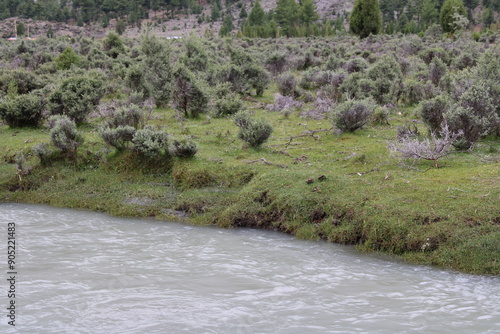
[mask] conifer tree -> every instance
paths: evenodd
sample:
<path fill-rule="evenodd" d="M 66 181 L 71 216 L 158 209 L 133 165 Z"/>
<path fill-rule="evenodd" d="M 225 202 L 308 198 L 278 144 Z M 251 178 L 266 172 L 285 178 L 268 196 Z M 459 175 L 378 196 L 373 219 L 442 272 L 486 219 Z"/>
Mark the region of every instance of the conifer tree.
<path fill-rule="evenodd" d="M 467 17 L 467 13 L 464 5 L 462 0 L 446 0 L 441 8 L 440 17 L 440 21 L 443 32 L 454 32 L 458 29 L 454 24 L 456 20 L 454 16 L 456 12 L 462 16 Z"/>
<path fill-rule="evenodd" d="M 429 25 L 433 23 L 437 22 L 438 16 L 437 4 L 436 4 L 435 0 L 424 0 L 422 6 L 422 10 L 420 15 L 421 17 L 421 22 L 425 25 Z"/>
<path fill-rule="evenodd" d="M 248 17 L 248 13 L 247 13 L 245 5 L 243 5 L 240 12 L 239 17 L 243 19 L 247 17 Z"/>
<path fill-rule="evenodd" d="M 319 18 L 319 15 L 317 14 L 315 4 L 313 0 L 302 0 L 301 3 L 301 19 L 303 23 L 307 26 L 311 24 Z"/>
<path fill-rule="evenodd" d="M 223 23 L 221 28 L 219 32 L 219 36 L 222 37 L 229 36 L 234 28 L 231 15 L 226 15 L 223 20 Z"/>
<path fill-rule="evenodd" d="M 350 31 L 355 34 L 360 36 L 362 38 L 368 37 L 371 34 L 377 34 L 381 31 L 382 25 L 382 18 L 381 14 L 380 7 L 378 0 L 356 0 L 350 19 Z"/>
<path fill-rule="evenodd" d="M 252 26 L 258 26 L 263 25 L 265 16 L 265 13 L 263 9 L 260 4 L 259 0 L 257 0 L 254 4 L 248 18 L 248 23 Z"/>

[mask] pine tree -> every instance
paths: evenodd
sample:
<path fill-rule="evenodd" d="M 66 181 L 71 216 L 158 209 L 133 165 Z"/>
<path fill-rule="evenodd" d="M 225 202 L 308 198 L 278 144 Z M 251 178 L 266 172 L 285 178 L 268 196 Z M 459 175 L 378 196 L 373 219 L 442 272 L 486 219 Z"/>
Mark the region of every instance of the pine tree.
<path fill-rule="evenodd" d="M 297 24 L 297 20 L 300 14 L 299 5 L 293 0 L 277 0 L 277 6 L 274 11 L 275 12 L 276 20 L 281 27 L 284 34 L 288 36 L 292 36 L 293 26 Z"/>
<path fill-rule="evenodd" d="M 362 38 L 368 37 L 371 34 L 377 34 L 381 31 L 382 25 L 382 18 L 381 14 L 380 7 L 378 0 L 356 0 L 353 10 L 351 14 L 350 23 L 350 31 L 355 34 L 360 36 Z"/>
<path fill-rule="evenodd" d="M 212 5 L 211 17 L 212 21 L 216 21 L 220 18 L 221 14 L 220 13 L 220 9 L 219 5 L 215 2 L 213 2 Z"/>
<path fill-rule="evenodd" d="M 420 15 L 422 24 L 427 25 L 437 22 L 438 18 L 438 11 L 436 7 L 437 5 L 435 1 L 436 0 L 424 0 L 423 2 L 421 14 Z"/>
<path fill-rule="evenodd" d="M 243 19 L 247 17 L 248 17 L 248 13 L 247 13 L 245 5 L 243 5 L 240 12 L 239 17 Z"/>
<path fill-rule="evenodd" d="M 454 16 L 456 12 L 462 16 L 467 17 L 467 13 L 464 5 L 462 0 L 446 0 L 441 8 L 440 19 L 441 26 L 443 31 L 454 33 L 457 29 L 456 25 L 454 24 L 456 20 Z"/>
<path fill-rule="evenodd" d="M 230 15 L 226 15 L 223 20 L 223 23 L 221 28 L 219 32 L 219 36 L 222 37 L 224 37 L 229 36 L 234 28 L 232 21 L 232 17 Z"/>
<path fill-rule="evenodd" d="M 259 0 L 257 0 L 254 4 L 248 18 L 248 23 L 252 26 L 259 26 L 263 25 L 265 16 L 265 13 L 263 9 L 260 4 Z"/>
<path fill-rule="evenodd" d="M 316 11 L 315 4 L 312 0 L 302 0 L 301 3 L 301 19 L 303 23 L 307 26 L 311 24 L 315 21 L 318 20 L 319 16 Z"/>
<path fill-rule="evenodd" d="M 26 34 L 26 30 L 25 26 L 21 21 L 18 25 L 17 23 L 16 31 L 18 36 L 24 36 Z"/>
<path fill-rule="evenodd" d="M 491 24 L 495 21 L 493 13 L 494 13 L 492 6 L 490 8 L 486 8 L 483 10 L 482 17 L 483 22 L 486 28 L 489 28 Z"/>

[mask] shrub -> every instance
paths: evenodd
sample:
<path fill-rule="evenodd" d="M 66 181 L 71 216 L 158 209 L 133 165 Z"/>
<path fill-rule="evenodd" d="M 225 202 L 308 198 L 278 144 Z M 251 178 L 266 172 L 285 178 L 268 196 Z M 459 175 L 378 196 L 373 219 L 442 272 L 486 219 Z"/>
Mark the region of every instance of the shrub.
<path fill-rule="evenodd" d="M 330 55 L 326 63 L 325 64 L 325 69 L 328 70 L 334 71 L 338 69 L 342 66 L 343 66 L 344 62 L 342 58 L 336 55 L 332 54 L 333 55 Z"/>
<path fill-rule="evenodd" d="M 296 80 L 294 75 L 290 72 L 286 72 L 278 76 L 277 81 L 278 86 L 278 90 L 282 95 L 289 96 L 295 96 L 296 90 Z"/>
<path fill-rule="evenodd" d="M 191 158 L 197 153 L 198 149 L 197 144 L 188 137 L 185 136 L 178 139 L 172 140 L 169 147 L 169 153 L 173 156 L 181 158 Z"/>
<path fill-rule="evenodd" d="M 97 105 L 104 94 L 104 80 L 98 75 L 87 75 L 85 76 L 77 76 L 66 79 L 61 84 L 51 95 L 49 99 L 51 106 L 51 111 L 53 115 L 59 114 L 66 115 L 78 124 L 83 123 L 88 115 L 95 107 Z"/>
<path fill-rule="evenodd" d="M 266 105 L 266 109 L 270 111 L 277 111 L 282 112 L 286 110 L 290 110 L 291 111 L 296 110 L 302 107 L 303 106 L 303 102 L 298 101 L 293 98 L 294 97 L 288 96 L 284 96 L 280 94 L 275 94 L 274 99 L 274 104 Z"/>
<path fill-rule="evenodd" d="M 251 65 L 244 67 L 243 73 L 248 83 L 251 87 L 255 89 L 257 96 L 262 96 L 264 91 L 268 86 L 270 82 L 270 78 L 269 74 L 266 70 L 261 67 L 257 65 Z"/>
<path fill-rule="evenodd" d="M 140 107 L 134 104 L 130 104 L 119 108 L 112 114 L 110 119 L 106 123 L 107 127 L 114 128 L 121 126 L 130 126 L 134 128 L 142 128 L 144 124 L 144 110 Z"/>
<path fill-rule="evenodd" d="M 43 117 L 43 111 L 45 104 L 45 100 L 41 97 L 33 93 L 20 95 L 12 97 L 6 97 L 0 100 L 0 118 L 4 120 L 6 124 L 13 128 L 16 127 L 36 127 L 40 125 Z"/>
<path fill-rule="evenodd" d="M 138 88 L 142 86 L 149 96 L 154 98 L 158 106 L 166 106 L 172 97 L 172 71 L 170 63 L 170 58 L 168 52 L 164 51 L 163 53 L 158 54 L 153 57 L 147 57 L 142 68 L 142 75 L 139 80 L 137 76 L 137 72 L 132 72 L 128 75 L 129 80 L 135 79 L 134 84 Z M 134 78 L 131 76 L 135 74 Z"/>
<path fill-rule="evenodd" d="M 308 70 L 304 72 L 301 79 L 299 83 L 299 86 L 304 89 L 310 89 L 313 87 L 314 83 L 314 79 L 316 75 L 317 71 L 316 69 L 311 69 L 313 70 Z"/>
<path fill-rule="evenodd" d="M 75 124 L 68 116 L 64 115 L 56 115 L 49 118 L 49 122 L 50 134 L 52 143 L 58 150 L 67 155 L 68 158 L 72 159 L 76 159 L 77 148 L 85 141 L 79 132 L 78 132 Z"/>
<path fill-rule="evenodd" d="M 101 137 L 105 142 L 107 144 L 119 150 L 124 150 L 133 139 L 136 131 L 137 131 L 135 127 L 129 126 L 121 126 L 121 125 L 115 128 L 107 128 L 103 129 L 100 133 Z"/>
<path fill-rule="evenodd" d="M 362 58 L 354 58 L 354 59 L 350 61 L 345 64 L 345 69 L 348 73 L 359 72 L 363 72 L 368 66 L 368 62 Z"/>
<path fill-rule="evenodd" d="M 266 61 L 265 64 L 266 64 L 266 68 L 271 72 L 273 76 L 277 76 L 279 73 L 283 72 L 287 63 L 286 57 L 284 53 L 273 52 Z"/>
<path fill-rule="evenodd" d="M 421 116 L 424 122 L 428 127 L 431 132 L 435 132 L 439 131 L 444 120 L 444 115 L 448 110 L 450 106 L 449 100 L 443 95 L 440 95 L 432 99 L 424 101 L 419 105 L 417 111 Z"/>
<path fill-rule="evenodd" d="M 410 159 L 419 160 L 421 159 L 433 161 L 436 168 L 440 168 L 437 160 L 449 154 L 452 145 L 462 133 L 452 133 L 445 123 L 439 137 L 435 132 L 431 132 L 431 139 L 427 138 L 420 140 L 417 138 L 405 137 L 399 138 L 399 140 L 388 143 L 388 147 L 391 152 L 404 159 Z"/>
<path fill-rule="evenodd" d="M 344 93 L 346 98 L 351 99 L 357 98 L 362 99 L 368 97 L 372 95 L 375 88 L 375 84 L 373 80 L 369 80 L 362 74 L 358 72 L 354 72 L 345 78 L 340 87 L 340 90 Z"/>
<path fill-rule="evenodd" d="M 209 99 L 206 88 L 202 82 L 195 78 L 194 74 L 185 67 L 181 65 L 173 73 L 174 78 L 173 97 L 173 101 L 176 108 L 184 113 L 185 117 L 197 118 L 200 113 L 204 113 L 207 109 Z"/>
<path fill-rule="evenodd" d="M 379 104 L 395 103 L 402 89 L 402 81 L 403 77 L 401 69 L 399 65 L 392 55 L 386 55 L 374 64 L 367 73 L 367 78 L 373 81 L 374 89 L 372 95 Z"/>
<path fill-rule="evenodd" d="M 55 60 L 57 68 L 58 69 L 62 70 L 66 70 L 70 69 L 72 65 L 76 65 L 80 62 L 80 58 L 79 57 L 74 51 L 71 47 L 67 47 Z"/>
<path fill-rule="evenodd" d="M 439 47 L 435 48 L 432 48 L 426 49 L 420 52 L 419 55 L 422 60 L 424 60 L 425 63 L 429 65 L 434 58 L 437 57 L 441 59 L 444 63 L 448 63 L 449 61 L 449 57 L 447 53 L 443 48 Z"/>
<path fill-rule="evenodd" d="M 454 146 L 460 149 L 469 149 L 473 147 L 474 143 L 482 137 L 491 133 L 495 132 L 500 120 L 500 116 L 497 112 L 498 105 L 495 104 L 495 98 L 492 87 L 483 81 L 479 81 L 473 85 L 459 97 L 459 99 L 444 116 L 450 127 L 451 131 L 456 132 L 462 131 L 463 135 L 459 140 L 454 143 Z"/>
<path fill-rule="evenodd" d="M 124 53 L 125 51 L 125 47 L 123 43 L 123 42 L 118 34 L 111 32 L 103 39 L 103 49 L 109 57 L 116 58 L 119 57 L 117 56 Z"/>
<path fill-rule="evenodd" d="M 372 113 L 370 119 L 371 124 L 376 125 L 389 125 L 389 109 L 385 106 L 381 106 L 383 107 L 377 107 Z"/>
<path fill-rule="evenodd" d="M 193 72 L 206 72 L 208 67 L 209 59 L 208 55 L 206 51 L 206 47 L 203 43 L 201 39 L 194 35 L 190 35 L 189 37 L 184 39 L 184 44 L 186 51 L 180 58 L 180 62 L 184 64 L 186 68 Z"/>
<path fill-rule="evenodd" d="M 40 162 L 42 166 L 46 166 L 50 160 L 51 157 L 54 152 L 46 143 L 39 143 L 41 144 L 34 145 L 31 150 L 32 150 L 33 154 L 37 156 L 40 160 Z"/>
<path fill-rule="evenodd" d="M 404 81 L 404 88 L 401 94 L 400 100 L 404 105 L 411 106 L 420 102 L 426 99 L 433 98 L 436 93 L 437 88 L 429 82 L 423 82 L 419 80 L 413 79 L 408 79 Z"/>
<path fill-rule="evenodd" d="M 6 94 L 14 94 L 12 95 L 21 94 L 26 94 L 41 88 L 45 85 L 40 78 L 33 74 L 33 73 L 23 69 L 10 70 L 6 70 L 2 69 L 2 73 L 0 76 L 0 91 Z"/>
<path fill-rule="evenodd" d="M 142 91 L 149 93 L 144 84 L 144 80 L 143 71 L 142 67 L 136 65 L 129 67 L 126 74 L 125 81 L 126 85 L 133 90 L 138 91 Z"/>
<path fill-rule="evenodd" d="M 217 82 L 222 83 L 229 83 L 232 91 L 241 94 L 247 93 L 250 87 L 249 82 L 245 77 L 244 68 L 240 66 L 233 64 L 227 64 L 220 67 L 216 69 L 215 77 Z"/>
<path fill-rule="evenodd" d="M 232 93 L 216 100 L 215 105 L 216 110 L 215 111 L 215 117 L 222 117 L 235 114 L 243 108 L 243 104 L 240 98 L 236 94 Z"/>
<path fill-rule="evenodd" d="M 429 79 L 433 84 L 437 86 L 439 83 L 442 77 L 446 74 L 447 68 L 443 61 L 439 58 L 435 57 L 431 62 L 429 68 Z"/>
<path fill-rule="evenodd" d="M 252 119 L 248 114 L 239 112 L 235 117 L 235 123 L 239 128 L 238 137 L 250 145 L 250 146 L 255 148 L 261 146 L 270 136 L 273 130 L 271 125 L 267 121 L 263 119 Z"/>
<path fill-rule="evenodd" d="M 164 156 L 168 156 L 168 134 L 161 130 L 155 130 L 149 127 L 136 131 L 132 139 L 134 150 L 138 153 L 144 156 L 151 158 L 159 157 Z"/>
<path fill-rule="evenodd" d="M 334 110 L 331 116 L 332 122 L 336 127 L 342 131 L 347 132 L 353 132 L 358 129 L 362 127 L 368 122 L 373 111 L 375 107 L 375 102 L 372 100 L 366 99 L 368 100 L 349 100 L 345 102 L 338 105 Z"/>
<path fill-rule="evenodd" d="M 454 67 L 458 69 L 459 70 L 463 70 L 463 69 L 476 66 L 477 62 L 476 58 L 473 54 L 464 52 L 458 57 L 453 61 Z"/>

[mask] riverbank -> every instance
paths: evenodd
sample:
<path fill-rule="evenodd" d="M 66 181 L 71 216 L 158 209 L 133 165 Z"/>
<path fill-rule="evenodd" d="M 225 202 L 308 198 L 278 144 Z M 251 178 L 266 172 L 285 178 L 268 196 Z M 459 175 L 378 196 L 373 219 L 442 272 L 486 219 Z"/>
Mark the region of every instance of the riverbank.
<path fill-rule="evenodd" d="M 474 153 L 453 153 L 440 160 L 440 168 L 435 168 L 432 162 L 419 161 L 410 167 L 403 167 L 390 156 L 386 141 L 396 135 L 396 127 L 407 120 L 407 112 L 390 115 L 389 125 L 376 125 L 351 133 L 338 134 L 333 131 L 324 131 L 302 136 L 310 131 L 331 129 L 331 123 L 326 120 L 306 120 L 295 114 L 288 116 L 263 110 L 259 107 L 273 99 L 268 94 L 245 106 L 258 117 L 266 118 L 275 129 L 269 141 L 260 149 L 247 148 L 237 137 L 237 128 L 231 119 L 195 119 L 179 122 L 173 109 L 155 110 L 151 121 L 168 129 L 168 133 L 189 135 L 198 143 L 199 151 L 194 158 L 186 160 L 175 159 L 168 163 L 145 163 L 129 152 L 118 153 L 108 149 L 100 139 L 94 126 L 99 119 L 80 129 L 86 138 L 76 163 L 57 161 L 43 167 L 31 153 L 32 145 L 49 141 L 48 129 L 18 130 L 0 124 L 0 202 L 40 203 L 69 208 L 81 208 L 129 217 L 153 217 L 163 220 L 182 220 L 194 224 L 233 227 L 253 227 L 277 230 L 294 235 L 298 238 L 356 245 L 361 251 L 377 251 L 395 255 L 409 262 L 437 266 L 475 274 L 500 275 L 500 197 L 499 142 L 494 140 L 485 140 L 477 144 Z M 25 152 L 31 173 L 21 176 L 16 174 L 14 158 L 17 151 Z"/>

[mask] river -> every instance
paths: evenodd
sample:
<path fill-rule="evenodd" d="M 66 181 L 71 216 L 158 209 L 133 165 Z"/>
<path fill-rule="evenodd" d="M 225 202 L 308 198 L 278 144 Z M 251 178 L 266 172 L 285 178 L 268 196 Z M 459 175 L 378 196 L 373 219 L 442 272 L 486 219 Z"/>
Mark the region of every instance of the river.
<path fill-rule="evenodd" d="M 32 205 L 10 204 L 0 204 L 1 282 L 0 287 L 1 333 L 255 333 L 468 333 L 500 333 L 500 278 L 468 275 L 424 266 L 413 266 L 383 256 L 360 254 L 350 247 L 320 242 L 302 241 L 281 233 L 249 229 L 229 230 L 141 219 L 116 218 L 105 214 Z M 8 281 L 7 253 L 8 223 L 15 223 L 16 256 L 15 261 L 15 327 L 8 325 Z"/>

